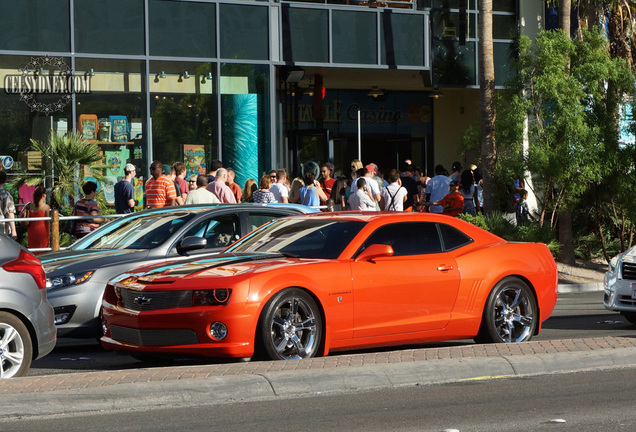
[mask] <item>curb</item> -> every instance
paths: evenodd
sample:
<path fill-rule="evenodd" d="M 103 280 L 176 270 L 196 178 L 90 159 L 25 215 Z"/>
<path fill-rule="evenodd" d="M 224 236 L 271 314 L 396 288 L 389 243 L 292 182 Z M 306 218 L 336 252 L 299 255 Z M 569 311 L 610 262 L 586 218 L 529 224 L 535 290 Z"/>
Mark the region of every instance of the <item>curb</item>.
<path fill-rule="evenodd" d="M 636 346 L 583 352 L 567 352 L 489 357 L 455 358 L 336 368 L 283 371 L 183 379 L 175 381 L 126 383 L 95 388 L 73 389 L 17 394 L 5 397 L 0 405 L 0 421 L 25 416 L 39 416 L 123 410 L 152 409 L 166 407 L 208 405 L 269 399 L 278 400 L 315 395 L 355 392 L 386 388 L 435 384 L 461 381 L 489 379 L 619 368 L 636 367 Z"/>
<path fill-rule="evenodd" d="M 591 283 L 569 284 L 565 283 L 561 284 L 558 284 L 558 294 L 573 293 L 595 292 L 604 291 L 604 285 L 601 281 L 597 283 Z"/>

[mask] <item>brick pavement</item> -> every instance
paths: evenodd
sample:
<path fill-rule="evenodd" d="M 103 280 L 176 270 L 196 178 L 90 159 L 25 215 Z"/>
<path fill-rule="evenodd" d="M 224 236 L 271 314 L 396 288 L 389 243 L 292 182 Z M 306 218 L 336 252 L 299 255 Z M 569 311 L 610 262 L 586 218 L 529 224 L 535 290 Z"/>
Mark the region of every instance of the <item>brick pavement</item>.
<path fill-rule="evenodd" d="M 120 384 L 170 382 L 187 379 L 247 375 L 255 375 L 283 371 L 319 370 L 389 364 L 421 362 L 452 359 L 518 356 L 529 356 L 540 354 L 586 352 L 636 347 L 636 338 L 628 337 L 602 337 L 594 338 L 539 341 L 533 341 L 516 344 L 474 344 L 448 347 L 412 349 L 331 356 L 304 360 L 274 361 L 262 361 L 146 368 L 27 377 L 0 380 L 0 395 L 38 393 L 65 390 L 76 390 L 106 387 Z"/>

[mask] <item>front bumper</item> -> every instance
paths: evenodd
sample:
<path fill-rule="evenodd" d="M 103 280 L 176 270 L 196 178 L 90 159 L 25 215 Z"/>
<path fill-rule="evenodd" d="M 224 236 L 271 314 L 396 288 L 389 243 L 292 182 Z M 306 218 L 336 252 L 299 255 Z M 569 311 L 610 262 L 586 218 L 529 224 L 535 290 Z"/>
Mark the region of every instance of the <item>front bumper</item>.
<path fill-rule="evenodd" d="M 604 292 L 603 303 L 605 308 L 610 311 L 627 312 L 636 312 L 636 298 L 633 298 L 636 288 L 636 280 L 631 280 L 619 279 L 616 271 L 609 271 L 605 273 L 604 282 Z"/>
<path fill-rule="evenodd" d="M 103 317 L 107 330 L 101 340 L 102 345 L 105 349 L 132 354 L 136 353 L 214 357 L 231 357 L 244 358 L 253 356 L 257 316 L 246 311 L 245 304 L 241 307 L 236 305 L 166 309 L 144 312 L 138 312 L 116 306 L 104 301 L 102 309 Z M 210 336 L 210 325 L 215 322 L 221 322 L 228 328 L 228 336 L 222 340 L 217 340 Z"/>

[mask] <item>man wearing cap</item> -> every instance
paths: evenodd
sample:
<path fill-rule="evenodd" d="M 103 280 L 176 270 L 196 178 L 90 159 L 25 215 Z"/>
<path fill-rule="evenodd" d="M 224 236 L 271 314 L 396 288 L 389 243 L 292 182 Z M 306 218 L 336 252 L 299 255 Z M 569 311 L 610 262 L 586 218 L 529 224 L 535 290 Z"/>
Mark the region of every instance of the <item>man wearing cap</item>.
<path fill-rule="evenodd" d="M 452 174 L 449 176 L 452 182 L 454 179 L 459 181 L 461 177 L 462 167 L 461 163 L 459 161 L 455 161 L 452 165 Z"/>
<path fill-rule="evenodd" d="M 124 168 L 125 177 L 115 184 L 114 189 L 114 193 L 115 209 L 117 214 L 123 214 L 132 213 L 136 204 L 134 198 L 134 189 L 132 181 L 136 174 L 136 168 L 133 164 L 127 163 Z"/>

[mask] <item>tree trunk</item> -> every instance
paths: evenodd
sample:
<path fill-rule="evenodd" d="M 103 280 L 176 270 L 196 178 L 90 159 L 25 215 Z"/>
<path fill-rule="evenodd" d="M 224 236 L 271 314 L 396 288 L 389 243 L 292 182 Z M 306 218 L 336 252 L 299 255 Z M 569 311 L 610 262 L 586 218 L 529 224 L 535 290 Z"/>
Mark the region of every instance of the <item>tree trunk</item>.
<path fill-rule="evenodd" d="M 566 264 L 573 265 L 575 264 L 575 259 L 573 235 L 572 224 L 572 211 L 568 209 L 559 214 L 559 241 L 562 245 L 559 258 L 560 261 Z"/>
<path fill-rule="evenodd" d="M 495 79 L 492 31 L 492 0 L 481 0 L 479 4 L 479 30 L 480 104 L 481 145 L 482 171 L 484 180 L 483 195 L 485 212 L 491 212 L 495 210 L 494 199 L 494 180 L 493 176 L 496 161 L 495 122 L 496 115 L 495 104 Z"/>
<path fill-rule="evenodd" d="M 560 28 L 564 30 L 566 34 L 569 38 L 571 35 L 571 0 L 560 0 L 559 16 L 559 20 Z"/>

